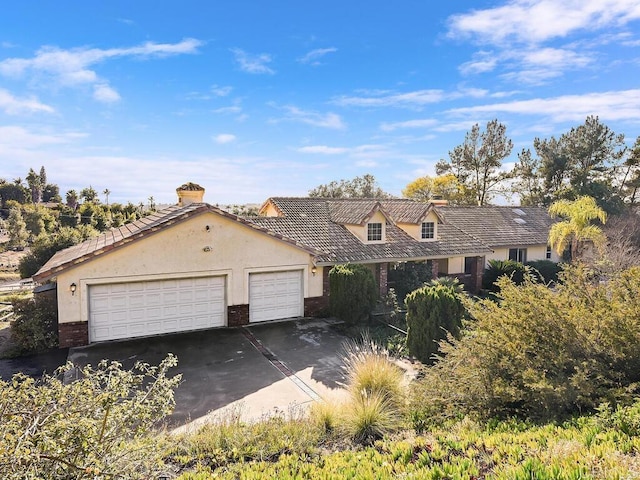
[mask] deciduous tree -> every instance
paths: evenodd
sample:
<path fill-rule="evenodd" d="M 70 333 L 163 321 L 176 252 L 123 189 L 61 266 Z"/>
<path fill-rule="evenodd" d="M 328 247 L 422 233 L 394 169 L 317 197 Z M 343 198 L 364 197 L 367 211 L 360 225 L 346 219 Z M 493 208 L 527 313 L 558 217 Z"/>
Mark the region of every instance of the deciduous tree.
<path fill-rule="evenodd" d="M 453 174 L 447 174 L 434 177 L 426 176 L 418 178 L 408 184 L 402 192 L 403 197 L 421 201 L 428 202 L 434 199 L 442 199 L 453 205 L 460 204 L 466 204 L 471 192 L 463 186 Z"/>

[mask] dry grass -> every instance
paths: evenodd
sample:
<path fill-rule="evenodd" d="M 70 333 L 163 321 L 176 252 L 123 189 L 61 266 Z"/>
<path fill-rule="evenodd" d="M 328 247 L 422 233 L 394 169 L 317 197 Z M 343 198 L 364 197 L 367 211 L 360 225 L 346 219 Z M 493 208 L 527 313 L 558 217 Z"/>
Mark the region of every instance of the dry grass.
<path fill-rule="evenodd" d="M 344 362 L 347 373 L 349 391 L 353 396 L 378 394 L 393 404 L 399 405 L 403 403 L 404 395 L 404 371 L 396 365 L 386 349 L 374 342 L 365 334 L 362 341 L 350 341 L 345 344 Z"/>

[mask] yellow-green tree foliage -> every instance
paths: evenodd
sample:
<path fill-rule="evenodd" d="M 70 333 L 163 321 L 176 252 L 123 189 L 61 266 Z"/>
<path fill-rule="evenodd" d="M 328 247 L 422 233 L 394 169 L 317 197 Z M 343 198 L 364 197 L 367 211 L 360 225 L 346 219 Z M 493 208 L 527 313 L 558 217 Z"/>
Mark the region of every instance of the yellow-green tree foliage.
<path fill-rule="evenodd" d="M 465 310 L 460 295 L 454 286 L 437 284 L 420 288 L 408 294 L 405 300 L 407 308 L 407 323 L 408 329 L 407 344 L 410 354 L 425 363 L 430 363 L 434 354 L 438 351 L 440 341 L 450 334 L 454 336 L 458 335 L 462 322 Z"/>
<path fill-rule="evenodd" d="M 368 315 L 374 307 L 378 297 L 376 282 L 371 270 L 361 264 L 344 264 L 334 266 L 329 273 L 330 285 L 330 310 L 333 315 L 347 322 L 358 322 Z"/>
<path fill-rule="evenodd" d="M 499 279 L 500 301 L 483 300 L 478 302 L 468 302 L 467 308 L 473 320 L 460 339 L 441 346 L 443 357 L 430 369 L 417 389 L 415 400 L 425 416 L 472 414 L 484 417 L 503 416 L 518 416 L 537 419 L 552 419 L 593 409 L 603 402 L 627 402 L 637 392 L 640 373 L 640 267 L 626 270 L 602 283 L 583 266 L 573 266 L 563 270 L 561 283 L 554 289 L 529 281 L 518 287 L 506 277 Z"/>
<path fill-rule="evenodd" d="M 434 177 L 426 176 L 417 178 L 408 184 L 402 192 L 403 197 L 419 201 L 428 202 L 436 198 L 440 198 L 446 200 L 451 204 L 474 204 L 473 193 L 462 184 L 458 180 L 454 174 L 446 174 Z"/>
<path fill-rule="evenodd" d="M 88 366 L 76 371 L 70 362 L 55 375 L 36 380 L 21 374 L 16 375 L 9 381 L 0 381 L 0 479 L 77 479 L 158 478 L 161 471 L 159 466 L 160 452 L 151 431 L 174 407 L 174 391 L 181 379 L 181 375 L 167 377 L 167 370 L 177 364 L 176 358 L 170 355 L 156 367 L 140 363 L 130 370 L 124 370 L 119 363 L 103 361 L 95 368 Z M 78 380 L 68 383 L 64 382 L 65 373 L 77 376 Z"/>

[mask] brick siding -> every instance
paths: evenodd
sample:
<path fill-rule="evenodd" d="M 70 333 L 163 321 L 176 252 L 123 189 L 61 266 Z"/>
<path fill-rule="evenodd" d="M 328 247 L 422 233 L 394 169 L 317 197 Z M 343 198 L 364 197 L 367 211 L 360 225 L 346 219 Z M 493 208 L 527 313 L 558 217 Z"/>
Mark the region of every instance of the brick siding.
<path fill-rule="evenodd" d="M 88 322 L 72 322 L 68 323 L 61 323 L 58 325 L 59 345 L 60 348 L 64 348 L 88 345 L 89 344 L 88 331 Z"/>
<path fill-rule="evenodd" d="M 244 304 L 242 305 L 238 305 L 228 306 L 228 327 L 235 327 L 249 324 L 249 304 Z"/>

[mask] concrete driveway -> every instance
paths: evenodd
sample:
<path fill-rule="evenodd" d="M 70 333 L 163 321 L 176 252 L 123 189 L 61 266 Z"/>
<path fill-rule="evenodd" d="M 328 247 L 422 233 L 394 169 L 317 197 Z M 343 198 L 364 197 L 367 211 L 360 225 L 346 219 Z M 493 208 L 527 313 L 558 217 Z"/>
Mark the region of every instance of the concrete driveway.
<path fill-rule="evenodd" d="M 128 369 L 137 361 L 158 364 L 169 352 L 178 356 L 178 365 L 173 372 L 183 374 L 183 381 L 176 391 L 176 409 L 169 419 L 170 426 L 185 428 L 195 427 L 226 408 L 239 407 L 244 419 L 253 419 L 292 407 L 303 407 L 320 398 L 338 398 L 347 395 L 343 388 L 345 377 L 340 356 L 345 338 L 332 329 L 332 320 L 303 319 L 299 320 L 255 325 L 235 329 L 220 329 L 155 337 L 119 342 L 105 343 L 70 349 L 69 360 L 79 365 L 95 365 L 102 359 L 119 361 Z"/>

